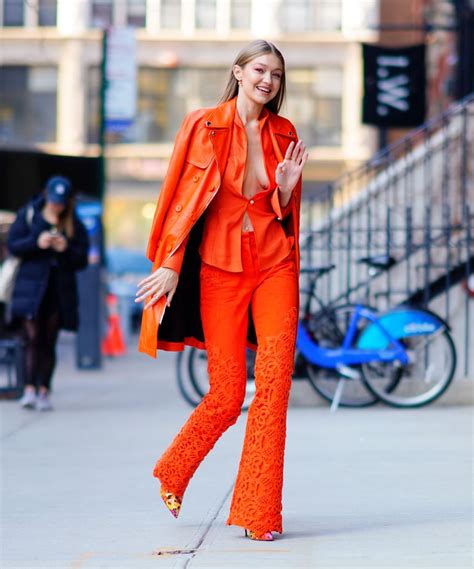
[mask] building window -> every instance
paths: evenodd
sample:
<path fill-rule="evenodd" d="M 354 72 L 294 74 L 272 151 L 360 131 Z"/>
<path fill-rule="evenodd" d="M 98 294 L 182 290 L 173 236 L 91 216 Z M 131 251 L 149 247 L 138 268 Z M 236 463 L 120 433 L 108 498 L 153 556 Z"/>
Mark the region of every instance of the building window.
<path fill-rule="evenodd" d="M 216 105 L 224 88 L 227 77 L 227 69 L 192 68 L 168 69 L 141 67 L 138 71 L 138 84 L 137 113 L 134 123 L 124 133 L 107 133 L 107 142 L 112 144 L 117 143 L 169 143 L 174 141 L 178 129 L 186 113 L 197 108 Z M 98 140 L 99 78 L 98 68 L 91 68 L 89 74 L 89 115 L 88 141 L 95 144 Z"/>
<path fill-rule="evenodd" d="M 291 69 L 287 70 L 287 114 L 295 124 L 300 138 L 309 146 L 340 146 L 342 139 L 342 71 L 339 67 L 319 67 L 315 69 Z"/>
<path fill-rule="evenodd" d="M 104 29 L 108 27 L 113 25 L 113 0 L 92 0 L 91 11 L 91 27 L 102 28 Z"/>
<path fill-rule="evenodd" d="M 335 31 L 341 29 L 342 17 L 342 0 L 284 0 L 281 11 L 280 27 L 283 32 L 294 33 L 322 31 Z"/>
<path fill-rule="evenodd" d="M 177 30 L 181 28 L 181 0 L 161 0 L 160 9 L 160 16 L 161 28 L 166 29 Z"/>
<path fill-rule="evenodd" d="M 38 25 L 46 27 L 53 27 L 57 25 L 57 0 L 39 0 L 38 5 Z"/>
<path fill-rule="evenodd" d="M 216 28 L 216 0 L 195 0 L 195 25 L 196 29 L 212 30 Z"/>
<path fill-rule="evenodd" d="M 8 27 L 15 27 L 24 25 L 24 0 L 3 0 L 3 26 Z"/>
<path fill-rule="evenodd" d="M 231 6 L 231 29 L 243 29 L 248 30 L 251 26 L 251 0 L 233 0 Z"/>
<path fill-rule="evenodd" d="M 342 25 L 342 0 L 320 0 L 315 3 L 314 10 L 315 10 L 314 17 L 314 28 L 318 31 L 336 31 L 341 29 Z"/>
<path fill-rule="evenodd" d="M 288 0 L 286 0 L 281 7 L 280 18 L 281 16 L 280 25 L 282 32 L 305 32 L 311 30 L 311 20 L 310 16 L 311 6 L 311 0 L 295 0 L 290 3 Z"/>
<path fill-rule="evenodd" d="M 18 145 L 29 146 L 33 143 L 55 142 L 56 138 L 56 115 L 57 71 L 55 67 L 0 66 L 0 91 L 2 95 L 0 102 L 0 143 L 5 143 L 9 145 Z"/>
<path fill-rule="evenodd" d="M 146 27 L 146 0 L 128 0 L 127 5 L 127 25 L 134 27 Z"/>

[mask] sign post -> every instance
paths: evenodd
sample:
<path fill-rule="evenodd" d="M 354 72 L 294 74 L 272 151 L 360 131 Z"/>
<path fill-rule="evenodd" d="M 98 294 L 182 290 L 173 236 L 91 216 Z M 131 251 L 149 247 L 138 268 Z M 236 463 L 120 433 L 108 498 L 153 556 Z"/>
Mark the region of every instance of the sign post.
<path fill-rule="evenodd" d="M 135 32 L 133 28 L 109 28 L 103 32 L 102 45 L 99 135 L 99 141 L 101 160 L 101 198 L 105 195 L 106 177 L 105 150 L 107 132 L 122 132 L 132 125 L 136 114 L 136 94 L 137 90 L 136 81 L 136 47 Z"/>

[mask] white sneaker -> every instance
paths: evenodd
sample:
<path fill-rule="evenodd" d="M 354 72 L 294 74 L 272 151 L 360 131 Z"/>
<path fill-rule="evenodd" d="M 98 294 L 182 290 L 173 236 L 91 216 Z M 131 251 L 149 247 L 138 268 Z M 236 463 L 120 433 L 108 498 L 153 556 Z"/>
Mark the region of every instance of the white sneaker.
<path fill-rule="evenodd" d="M 25 391 L 21 399 L 20 398 L 20 403 L 21 407 L 28 409 L 34 409 L 36 406 L 36 393 L 32 390 L 25 390 Z"/>
<path fill-rule="evenodd" d="M 46 393 L 42 393 L 37 396 L 36 406 L 39 411 L 49 411 L 53 410 L 53 406 L 52 405 L 48 394 Z"/>

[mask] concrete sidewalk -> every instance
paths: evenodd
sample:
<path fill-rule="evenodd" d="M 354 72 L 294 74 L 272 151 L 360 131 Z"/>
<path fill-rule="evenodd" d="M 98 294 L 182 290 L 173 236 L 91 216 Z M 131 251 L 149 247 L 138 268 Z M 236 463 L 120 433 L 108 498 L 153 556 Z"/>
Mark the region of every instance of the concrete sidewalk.
<path fill-rule="evenodd" d="M 16 401 L 1 401 L 2 429 L 1 481 L 2 485 L 2 568 L 138 569 L 150 567 L 187 568 L 346 568 L 471 568 L 473 564 L 472 533 L 472 407 L 438 406 L 404 412 L 381 406 L 360 410 L 341 409 L 333 415 L 326 406 L 289 408 L 284 495 L 284 534 L 271 543 L 250 542 L 239 527 L 225 525 L 245 427 L 245 414 L 223 436 L 200 467 L 187 490 L 180 518 L 175 521 L 161 503 L 158 483 L 152 476 L 153 464 L 191 412 L 176 388 L 173 354 L 161 354 L 157 361 L 135 353 L 106 362 L 103 370 L 95 372 L 75 371 L 70 337 L 61 340 L 59 368 L 54 382 L 54 413 L 21 410 Z"/>

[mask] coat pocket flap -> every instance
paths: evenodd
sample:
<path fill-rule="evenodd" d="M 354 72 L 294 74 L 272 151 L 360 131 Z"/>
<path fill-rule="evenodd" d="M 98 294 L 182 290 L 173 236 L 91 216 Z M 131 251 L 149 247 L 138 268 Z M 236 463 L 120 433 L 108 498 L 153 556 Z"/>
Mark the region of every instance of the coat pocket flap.
<path fill-rule="evenodd" d="M 196 167 L 203 169 L 207 168 L 212 160 L 213 156 L 212 151 L 211 153 L 203 154 L 194 152 L 189 154 L 186 158 L 186 162 Z"/>

